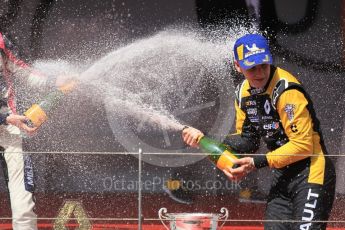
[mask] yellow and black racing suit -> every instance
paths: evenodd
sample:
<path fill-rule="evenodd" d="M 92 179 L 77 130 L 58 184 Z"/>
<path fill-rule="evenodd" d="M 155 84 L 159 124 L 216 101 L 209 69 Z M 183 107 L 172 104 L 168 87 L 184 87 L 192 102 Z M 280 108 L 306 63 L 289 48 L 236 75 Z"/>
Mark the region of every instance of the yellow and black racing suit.
<path fill-rule="evenodd" d="M 251 88 L 248 81 L 244 80 L 237 88 L 235 105 L 236 111 L 236 134 L 228 135 L 224 142 L 237 152 L 244 153 L 255 152 L 259 146 L 261 137 L 270 151 L 265 155 L 254 155 L 254 163 L 256 168 L 268 166 L 273 169 L 273 181 L 268 199 L 265 220 L 265 229 L 281 230 L 279 229 L 317 230 L 326 229 L 326 225 L 323 221 L 327 220 L 333 204 L 335 189 L 335 172 L 333 164 L 327 156 L 326 151 L 319 128 L 319 122 L 316 117 L 311 100 L 297 79 L 288 72 L 272 65 L 268 82 L 264 88 L 260 89 Z M 286 223 L 268 220 L 295 220 Z"/>

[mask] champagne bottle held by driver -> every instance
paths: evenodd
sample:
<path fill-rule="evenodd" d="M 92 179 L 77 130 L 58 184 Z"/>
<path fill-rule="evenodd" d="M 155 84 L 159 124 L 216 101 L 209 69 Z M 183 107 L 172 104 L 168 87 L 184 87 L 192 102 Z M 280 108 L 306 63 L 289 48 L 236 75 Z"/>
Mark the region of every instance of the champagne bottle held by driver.
<path fill-rule="evenodd" d="M 40 103 L 34 104 L 23 114 L 29 119 L 29 124 L 34 127 L 39 127 L 45 122 L 48 120 L 48 116 L 57 108 L 59 103 L 63 97 L 73 90 L 76 86 L 77 82 L 76 80 L 72 80 L 59 87 L 55 90 L 51 92 L 43 98 L 44 99 L 39 102 Z"/>

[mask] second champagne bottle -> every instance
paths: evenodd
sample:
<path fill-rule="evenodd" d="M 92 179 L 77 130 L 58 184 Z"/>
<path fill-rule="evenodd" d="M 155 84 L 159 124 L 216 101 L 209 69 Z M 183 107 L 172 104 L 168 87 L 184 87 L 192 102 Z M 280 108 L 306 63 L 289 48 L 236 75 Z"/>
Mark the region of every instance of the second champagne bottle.
<path fill-rule="evenodd" d="M 54 111 L 57 107 L 62 98 L 68 93 L 72 91 L 75 87 L 78 81 L 72 80 L 46 95 L 43 100 L 36 104 L 33 104 L 24 114 L 29 120 L 30 125 L 34 127 L 38 127 L 48 120 L 48 115 Z"/>

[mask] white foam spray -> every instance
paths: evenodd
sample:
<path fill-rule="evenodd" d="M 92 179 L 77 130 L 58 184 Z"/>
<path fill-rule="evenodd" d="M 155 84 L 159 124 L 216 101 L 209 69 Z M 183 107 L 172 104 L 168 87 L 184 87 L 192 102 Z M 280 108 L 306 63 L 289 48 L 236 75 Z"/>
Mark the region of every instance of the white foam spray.
<path fill-rule="evenodd" d="M 82 83 L 78 92 L 93 99 L 95 104 L 101 102 L 105 105 L 108 121 L 115 138 L 130 152 L 137 151 L 138 148 L 143 148 L 145 152 L 162 152 L 169 151 L 184 152 L 185 148 L 180 137 L 180 131 L 183 125 L 196 124 L 207 128 L 209 133 L 223 138 L 228 132 L 234 119 L 233 99 L 234 93 L 234 88 L 229 69 L 232 64 L 231 48 L 236 38 L 247 31 L 238 32 L 230 31 L 212 31 L 212 37 L 207 37 L 202 33 L 171 29 L 161 32 L 153 36 L 139 40 L 114 50 L 85 68 L 85 65 L 72 68 L 65 64 L 58 63 L 64 70 L 55 70 L 51 64 L 40 64 L 54 73 L 79 72 L 78 80 Z M 179 166 L 199 160 L 196 156 L 188 160 L 188 156 L 177 158 L 173 156 L 156 156 L 145 159 L 151 163 L 161 165 Z"/>

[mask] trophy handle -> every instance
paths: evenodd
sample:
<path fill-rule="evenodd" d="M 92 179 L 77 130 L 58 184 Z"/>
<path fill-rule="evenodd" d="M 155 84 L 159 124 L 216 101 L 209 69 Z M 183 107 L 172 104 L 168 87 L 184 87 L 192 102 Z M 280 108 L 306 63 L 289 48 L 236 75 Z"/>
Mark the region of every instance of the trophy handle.
<path fill-rule="evenodd" d="M 158 212 L 158 214 L 159 218 L 166 229 L 169 230 L 168 226 L 164 223 L 164 220 L 168 220 L 170 219 L 166 216 L 164 215 L 167 213 L 167 209 L 163 207 L 164 208 L 161 208 Z"/>
<path fill-rule="evenodd" d="M 229 216 L 229 213 L 227 208 L 223 207 L 222 207 L 220 211 L 220 212 L 223 214 L 219 215 L 219 220 L 222 221 L 223 221 L 223 222 L 220 227 L 219 230 L 222 229 Z"/>

